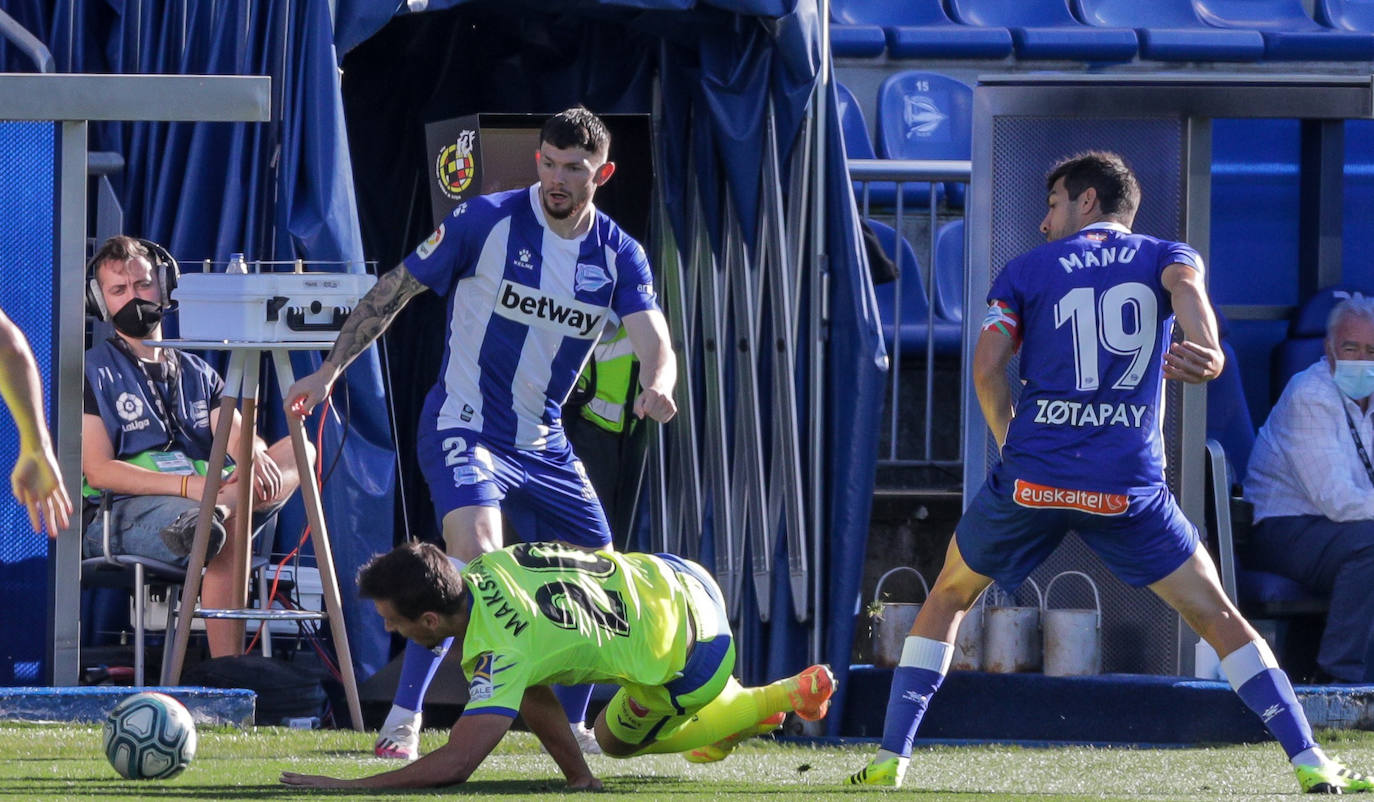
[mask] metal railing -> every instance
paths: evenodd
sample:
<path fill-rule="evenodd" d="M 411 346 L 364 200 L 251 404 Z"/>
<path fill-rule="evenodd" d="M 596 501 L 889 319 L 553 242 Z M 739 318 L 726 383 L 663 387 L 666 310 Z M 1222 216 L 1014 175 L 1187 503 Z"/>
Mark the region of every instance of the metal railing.
<path fill-rule="evenodd" d="M 894 284 L 893 320 L 883 322 L 891 325 L 891 337 L 888 436 L 887 449 L 879 456 L 878 465 L 905 468 L 957 468 L 963 462 L 963 444 L 956 425 L 957 454 L 954 459 L 936 458 L 934 444 L 936 341 L 936 305 L 937 235 L 939 227 L 938 185 L 944 182 L 959 182 L 967 186 L 971 179 L 971 160 L 914 160 L 850 159 L 848 163 L 851 180 L 862 184 L 855 197 L 862 217 L 869 218 L 873 210 L 871 186 L 879 182 L 894 182 L 896 189 L 892 209 L 896 236 L 893 256 L 899 275 Z M 907 184 L 928 183 L 927 207 L 924 211 L 929 231 L 929 245 L 925 271 L 916 272 L 916 278 L 923 283 L 928 308 L 924 347 L 924 401 L 921 412 L 923 442 L 918 455 L 903 455 L 899 436 L 902 407 L 902 324 L 904 283 L 909 277 L 904 265 L 902 244 L 907 221 L 906 198 Z M 967 281 L 968 248 L 965 243 L 963 278 L 957 290 L 962 299 L 965 318 L 969 312 Z M 960 393 L 960 420 L 967 413 Z M 967 321 L 958 321 L 967 337 Z M 962 376 L 955 356 L 956 374 Z"/>

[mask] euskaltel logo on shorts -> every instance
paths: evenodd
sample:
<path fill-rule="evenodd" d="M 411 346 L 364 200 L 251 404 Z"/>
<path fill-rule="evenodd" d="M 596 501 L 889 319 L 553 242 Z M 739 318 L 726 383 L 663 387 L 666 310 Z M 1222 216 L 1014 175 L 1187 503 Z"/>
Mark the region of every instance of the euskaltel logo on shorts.
<path fill-rule="evenodd" d="M 501 316 L 519 323 L 534 326 L 580 339 L 590 339 L 599 337 L 606 310 L 568 298 L 560 298 L 547 294 L 536 288 L 507 280 L 502 282 L 495 311 Z"/>
<path fill-rule="evenodd" d="M 1057 488 L 1017 479 L 1014 484 L 1013 498 L 1018 505 L 1033 508 L 1048 508 L 1076 510 L 1104 516 L 1114 516 L 1124 514 L 1129 506 L 1129 499 L 1126 495 L 1102 492 Z"/>

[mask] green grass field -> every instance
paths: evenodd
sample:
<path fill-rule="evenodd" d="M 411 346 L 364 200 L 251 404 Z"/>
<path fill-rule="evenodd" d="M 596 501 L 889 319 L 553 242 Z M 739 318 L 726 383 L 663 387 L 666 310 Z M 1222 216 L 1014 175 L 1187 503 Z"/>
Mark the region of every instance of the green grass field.
<path fill-rule="evenodd" d="M 563 798 L 561 774 L 528 733 L 511 733 L 467 785 L 427 792 L 302 791 L 278 785 L 281 770 L 352 777 L 383 771 L 396 765 L 367 756 L 371 735 L 336 731 L 201 729 L 198 754 L 188 770 L 172 780 L 136 782 L 119 779 L 101 754 L 99 726 L 0 724 L 0 799 L 33 800 L 91 799 L 316 800 L 332 797 L 367 799 L 430 799 L 439 795 L 470 794 L 524 800 Z M 945 800 L 1245 800 L 1297 794 L 1298 788 L 1276 744 L 1184 749 L 1019 748 L 1004 745 L 918 748 L 904 789 L 885 796 Z M 624 760 L 596 757 L 589 760 L 611 795 L 633 795 L 642 800 L 750 799 L 783 800 L 855 799 L 878 792 L 844 788 L 842 780 L 863 763 L 873 746 L 809 747 L 757 740 L 740 747 L 730 759 L 715 765 L 690 765 L 677 756 L 654 756 Z M 1322 733 L 1321 740 L 1356 769 L 1374 769 L 1374 733 Z M 431 750 L 442 743 L 445 733 L 427 731 L 422 748 Z"/>

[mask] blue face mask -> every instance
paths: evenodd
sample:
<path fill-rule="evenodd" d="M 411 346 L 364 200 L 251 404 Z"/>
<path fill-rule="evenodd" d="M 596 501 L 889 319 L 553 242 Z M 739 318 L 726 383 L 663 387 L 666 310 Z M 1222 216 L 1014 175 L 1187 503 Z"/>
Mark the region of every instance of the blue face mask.
<path fill-rule="evenodd" d="M 1353 400 L 1359 401 L 1374 394 L 1374 361 L 1356 360 L 1336 360 L 1333 378 L 1338 387 L 1345 395 Z"/>

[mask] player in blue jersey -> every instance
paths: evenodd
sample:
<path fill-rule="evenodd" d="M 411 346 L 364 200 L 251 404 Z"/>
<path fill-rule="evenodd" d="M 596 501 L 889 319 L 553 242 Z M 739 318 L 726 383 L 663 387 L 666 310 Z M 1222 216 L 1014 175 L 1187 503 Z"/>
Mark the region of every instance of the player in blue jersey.
<path fill-rule="evenodd" d="M 501 508 L 537 525 L 539 538 L 590 548 L 610 547 L 611 537 L 604 512 L 562 429 L 561 408 L 595 344 L 623 324 L 641 365 L 635 414 L 665 423 L 673 417 L 676 363 L 643 248 L 593 205 L 594 192 L 612 176 L 616 165 L 608 160 L 610 137 L 602 121 L 580 106 L 556 115 L 544 125 L 535 157 L 538 182 L 528 188 L 478 197 L 456 207 L 433 234 L 361 299 L 318 371 L 296 382 L 286 395 L 291 410 L 303 415 L 324 399 L 342 370 L 380 335 L 409 300 L 427 289 L 445 297 L 450 316 L 440 377 L 425 399 L 417 446 L 448 552 L 459 565 L 503 546 Z M 442 657 L 412 643 L 408 646 L 397 697 L 374 749 L 379 756 L 413 759 L 417 756 L 421 699 Z M 559 691 L 575 732 L 588 748 L 595 740 L 583 726 L 590 687 Z"/>
<path fill-rule="evenodd" d="M 1048 212 L 1039 226 L 1048 243 L 1008 262 L 988 293 L 989 308 L 974 354 L 973 376 L 981 409 L 1002 456 L 958 524 L 941 572 L 907 637 L 891 689 L 880 752 L 848 781 L 855 785 L 899 786 L 903 779 L 917 726 L 949 668 L 958 623 L 990 582 L 1018 587 L 1072 529 L 1122 581 L 1158 593 L 1219 653 L 1224 673 L 1245 704 L 1259 716 L 1290 757 L 1303 791 L 1326 793 L 1368 791 L 1374 784 L 1327 757 L 1316 743 L 1289 681 L 1265 643 L 1225 596 L 1210 557 L 1164 483 L 1158 405 L 1161 377 L 1196 384 L 1215 378 L 1224 366 L 1216 324 L 1206 292 L 1201 257 L 1190 246 L 1130 232 L 1141 192 L 1134 174 L 1117 154 L 1091 151 L 1059 162 L 1047 176 Z M 1007 367 L 1019 349 L 1022 386 L 1014 411 Z M 1172 315 L 1185 337 L 1169 345 L 1168 319 Z"/>

